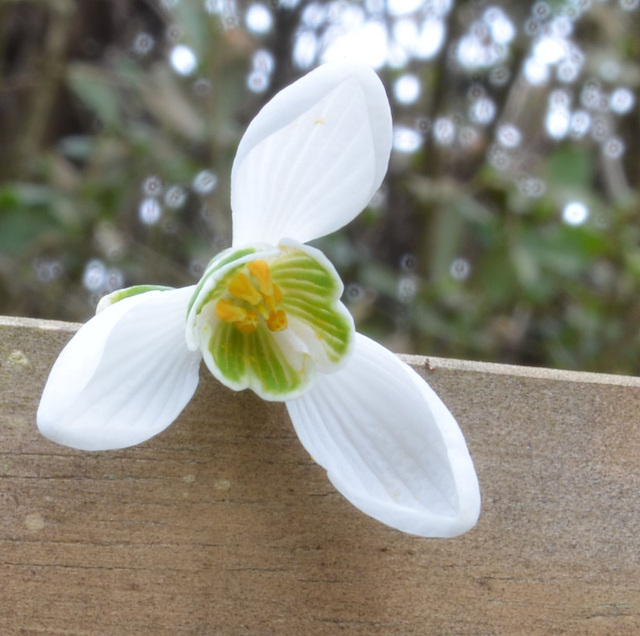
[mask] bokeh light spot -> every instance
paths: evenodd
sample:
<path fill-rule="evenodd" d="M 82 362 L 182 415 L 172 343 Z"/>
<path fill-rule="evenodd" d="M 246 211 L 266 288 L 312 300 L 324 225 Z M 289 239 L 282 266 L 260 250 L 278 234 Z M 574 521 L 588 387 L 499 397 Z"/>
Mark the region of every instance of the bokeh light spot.
<path fill-rule="evenodd" d="M 587 219 L 589 215 L 589 210 L 583 203 L 576 201 L 572 201 L 563 207 L 562 216 L 563 220 L 567 225 L 577 226 L 583 224 Z"/>
<path fill-rule="evenodd" d="M 259 34 L 265 34 L 271 29 L 273 22 L 273 16 L 267 7 L 262 4 L 256 4 L 251 5 L 247 10 L 245 17 L 245 21 L 248 29 L 254 33 Z"/>
<path fill-rule="evenodd" d="M 416 75 L 410 74 L 405 74 L 398 78 L 394 84 L 393 90 L 395 98 L 400 102 L 406 104 L 410 104 L 415 102 L 419 96 L 421 88 L 419 79 Z"/>
<path fill-rule="evenodd" d="M 181 75 L 186 76 L 193 74 L 197 66 L 197 59 L 193 50 L 185 45 L 177 45 L 170 51 L 170 62 L 175 71 Z"/>

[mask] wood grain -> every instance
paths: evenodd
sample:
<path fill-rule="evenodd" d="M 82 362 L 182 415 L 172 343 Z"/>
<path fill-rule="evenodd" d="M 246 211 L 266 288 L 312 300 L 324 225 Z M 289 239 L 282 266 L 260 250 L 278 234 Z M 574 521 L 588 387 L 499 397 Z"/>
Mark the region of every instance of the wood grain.
<path fill-rule="evenodd" d="M 83 453 L 57 446 L 38 436 L 34 415 L 49 368 L 77 325 L 2 317 L 0 329 L 0 634 L 136 635 L 495 635 L 528 634 L 632 635 L 640 634 L 640 431 L 640 379 L 533 369 L 410 356 L 405 358 L 425 376 L 458 418 L 477 466 L 483 494 L 483 513 L 476 529 L 455 540 L 424 540 L 398 533 L 362 515 L 334 491 L 321 469 L 310 460 L 296 439 L 283 406 L 264 403 L 248 392 L 237 394 L 222 388 L 203 371 L 198 393 L 177 422 L 164 433 L 137 448 L 109 453 Z"/>

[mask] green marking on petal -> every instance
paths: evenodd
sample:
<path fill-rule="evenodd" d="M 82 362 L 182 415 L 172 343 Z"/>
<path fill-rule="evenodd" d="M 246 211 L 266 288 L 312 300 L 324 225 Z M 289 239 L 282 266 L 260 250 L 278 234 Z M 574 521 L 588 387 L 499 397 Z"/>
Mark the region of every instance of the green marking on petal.
<path fill-rule="evenodd" d="M 153 291 L 169 291 L 175 288 L 170 287 L 151 285 L 137 285 L 115 291 L 103 297 L 100 301 L 97 308 L 97 313 L 122 300 L 137 295 Z"/>
<path fill-rule="evenodd" d="M 318 261 L 309 255 L 301 252 L 289 252 L 275 262 L 272 267 L 273 280 L 283 287 L 285 286 L 293 292 L 297 291 L 306 291 L 328 299 L 342 293 L 342 285 L 339 279 L 329 271 Z"/>
<path fill-rule="evenodd" d="M 204 286 L 209 282 L 210 277 L 216 274 L 223 268 L 233 262 L 256 252 L 256 248 L 252 247 L 239 250 L 234 250 L 234 248 L 229 248 L 216 255 L 208 264 L 202 277 L 196 286 L 187 309 L 187 316 L 190 313 L 195 302 Z M 209 299 L 205 296 L 205 300 L 201 299 L 199 310 L 202 306 Z"/>
<path fill-rule="evenodd" d="M 282 307 L 287 314 L 297 318 L 312 328 L 317 338 L 323 342 L 330 358 L 336 362 L 347 353 L 353 335 L 353 323 L 351 318 L 338 300 L 343 288 L 337 274 L 320 261 L 303 250 L 289 250 L 279 259 L 271 267 L 273 279 L 281 288 L 283 292 Z"/>
<path fill-rule="evenodd" d="M 351 319 L 343 315 L 321 305 L 308 303 L 293 297 L 287 297 L 282 304 L 283 309 L 291 316 L 298 318 L 312 328 L 316 335 L 331 351 L 327 352 L 333 361 L 337 361 L 347 353 L 351 341 L 353 330 L 353 324 Z"/>
<path fill-rule="evenodd" d="M 234 251 L 233 248 L 228 248 L 214 257 L 207 266 L 206 271 L 210 270 L 215 271 L 220 269 L 226 265 L 243 257 L 256 252 L 256 248 L 251 247 Z"/>
<path fill-rule="evenodd" d="M 196 308 L 196 314 L 199 314 L 205 306 L 210 302 L 217 300 L 225 294 L 228 285 L 230 281 L 237 273 L 243 269 L 244 264 L 230 269 L 217 281 L 215 286 L 200 298 L 198 298 L 198 305 Z M 193 304 L 194 295 L 189 310 L 190 311 Z"/>
<path fill-rule="evenodd" d="M 300 370 L 296 370 L 288 361 L 277 344 L 273 335 L 267 330 L 258 330 L 254 335 L 256 357 L 263 371 L 261 378 L 264 389 L 273 396 L 282 396 L 297 391 L 305 382 Z"/>
<path fill-rule="evenodd" d="M 209 350 L 222 374 L 230 381 L 236 384 L 241 384 L 246 374 L 245 355 L 244 350 L 245 346 L 244 337 L 232 324 L 220 323 L 209 343 Z"/>
<path fill-rule="evenodd" d="M 317 371 L 330 372 L 338 368 L 349 352 L 354 333 L 353 320 L 340 300 L 343 285 L 334 268 L 318 250 L 287 240 L 277 247 L 259 246 L 224 253 L 212 262 L 197 288 L 190 306 L 188 340 L 201 349 L 206 363 L 219 381 L 236 390 L 250 388 L 263 398 L 270 400 L 287 400 L 301 395 Z"/>
<path fill-rule="evenodd" d="M 233 388 L 251 387 L 263 397 L 274 399 L 283 399 L 300 389 L 303 384 L 302 376 L 288 361 L 278 346 L 272 334 L 264 328 L 249 334 L 242 334 L 232 324 L 220 323 L 209 342 L 208 349 L 218 370 Z"/>

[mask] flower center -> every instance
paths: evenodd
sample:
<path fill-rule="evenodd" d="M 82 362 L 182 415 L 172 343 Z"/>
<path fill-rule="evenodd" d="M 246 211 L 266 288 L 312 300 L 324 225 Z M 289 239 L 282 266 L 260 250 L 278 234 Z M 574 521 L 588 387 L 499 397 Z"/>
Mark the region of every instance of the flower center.
<path fill-rule="evenodd" d="M 221 320 L 227 323 L 232 323 L 241 333 L 246 334 L 256 331 L 261 319 L 271 332 L 284 331 L 288 326 L 287 314 L 279 307 L 282 301 L 283 295 L 279 286 L 273 282 L 269 265 L 265 260 L 256 260 L 247 264 L 243 271 L 237 273 L 232 277 L 227 286 L 229 296 L 219 299 L 216 305 L 215 314 Z"/>

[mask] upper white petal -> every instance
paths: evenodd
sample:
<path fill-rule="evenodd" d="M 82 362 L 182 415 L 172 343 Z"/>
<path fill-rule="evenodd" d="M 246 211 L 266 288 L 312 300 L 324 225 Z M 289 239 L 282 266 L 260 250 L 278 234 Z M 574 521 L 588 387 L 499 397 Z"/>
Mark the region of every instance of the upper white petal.
<path fill-rule="evenodd" d="M 364 209 L 381 184 L 387 169 L 391 147 L 392 131 L 390 108 L 384 88 L 375 73 L 367 66 L 350 63 L 334 63 L 321 66 L 280 92 L 262 109 L 251 123 L 239 145 L 232 172 L 231 185 L 231 204 L 233 212 L 233 246 L 259 241 L 276 244 L 285 236 L 303 243 L 335 231 L 350 221 Z"/>
<path fill-rule="evenodd" d="M 43 393 L 37 415 L 38 426 L 43 435 L 58 443 L 84 450 L 105 450 L 132 446 L 148 439 L 160 432 L 173 422 L 191 398 L 198 384 L 198 372 L 201 355 L 188 349 L 185 340 L 185 324 L 187 305 L 195 287 L 189 287 L 165 292 L 155 291 L 132 296 L 110 306 L 83 325 L 61 353 L 52 369 Z"/>
<path fill-rule="evenodd" d="M 475 526 L 480 510 L 480 495 L 476 474 L 462 434 L 454 418 L 439 398 L 420 376 L 385 348 L 357 333 L 355 352 L 345 368 L 333 374 L 319 376 L 309 393 L 286 404 L 298 437 L 314 460 L 324 467 L 336 488 L 359 509 L 388 525 L 406 532 L 427 537 L 454 537 Z"/>

